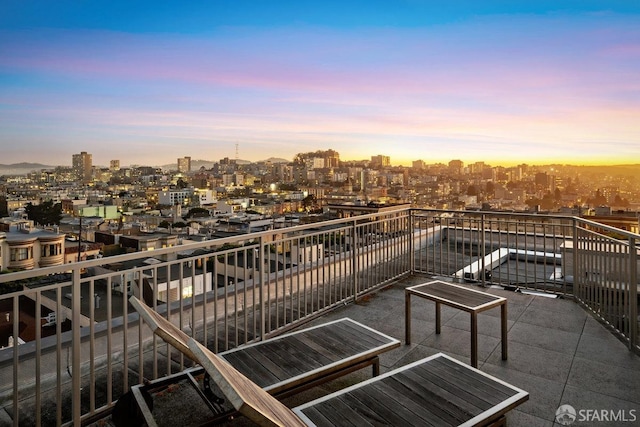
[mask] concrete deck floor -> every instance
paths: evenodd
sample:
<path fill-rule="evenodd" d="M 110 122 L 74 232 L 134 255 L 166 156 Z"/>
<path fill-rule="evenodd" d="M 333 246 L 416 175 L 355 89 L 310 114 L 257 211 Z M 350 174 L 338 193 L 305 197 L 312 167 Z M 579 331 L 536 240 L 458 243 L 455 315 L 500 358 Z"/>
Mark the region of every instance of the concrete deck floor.
<path fill-rule="evenodd" d="M 594 416 L 593 410 L 625 418 L 617 421 L 603 422 L 597 419 L 586 422 L 577 421 L 572 425 L 640 425 L 640 357 L 632 352 L 616 337 L 576 303 L 570 300 L 528 295 L 495 288 L 482 288 L 473 287 L 508 298 L 508 334 L 509 358 L 505 362 L 501 358 L 500 331 L 500 310 L 496 308 L 479 314 L 478 328 L 479 338 L 479 369 L 530 392 L 529 400 L 508 414 L 507 421 L 510 426 L 546 426 L 559 425 L 555 420 L 555 413 L 560 405 L 567 404 Z M 404 345 L 404 287 L 434 280 L 424 276 L 413 276 L 397 282 L 357 303 L 344 306 L 310 322 L 316 324 L 343 317 L 348 317 L 401 340 L 403 345 L 381 356 L 381 373 L 436 353 L 442 352 L 470 364 L 470 314 L 442 306 L 442 333 L 435 335 L 435 311 L 433 302 L 418 298 L 412 298 L 412 345 Z M 371 369 L 366 369 L 284 400 L 288 406 L 294 406 L 370 377 Z M 251 425 L 250 421 L 238 417 L 227 425 Z M 97 426 L 112 425 L 108 418 L 93 424 Z M 161 424 L 179 425 L 164 417 Z M 181 404 L 175 400 L 175 412 L 180 413 Z"/>

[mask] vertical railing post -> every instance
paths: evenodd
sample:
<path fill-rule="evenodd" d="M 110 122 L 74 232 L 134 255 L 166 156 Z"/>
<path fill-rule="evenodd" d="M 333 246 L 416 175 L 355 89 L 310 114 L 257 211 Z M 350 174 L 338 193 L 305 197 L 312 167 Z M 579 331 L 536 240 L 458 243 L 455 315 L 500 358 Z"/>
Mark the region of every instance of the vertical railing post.
<path fill-rule="evenodd" d="M 19 427 L 19 418 L 20 414 L 19 409 L 19 399 L 16 397 L 19 396 L 19 376 L 20 372 L 19 357 L 19 352 L 18 348 L 19 344 L 19 319 L 20 315 L 19 296 L 12 297 L 13 303 L 11 318 L 12 324 L 12 336 L 14 337 L 13 354 L 13 393 L 15 397 L 13 400 L 13 413 L 14 411 L 13 424 L 15 427 Z M 41 408 L 37 408 L 38 414 L 41 410 Z"/>
<path fill-rule="evenodd" d="M 265 251 L 266 249 L 263 235 L 260 235 L 259 240 L 259 245 L 260 251 L 258 257 L 259 270 L 258 273 L 258 290 L 260 325 L 260 340 L 264 340 L 266 335 L 265 328 L 266 324 L 265 313 L 264 289 L 265 281 Z"/>
<path fill-rule="evenodd" d="M 408 226 L 409 230 L 408 229 L 409 241 L 409 273 L 414 275 L 415 271 L 415 243 L 414 239 L 415 231 L 415 214 L 413 209 L 409 209 L 409 222 Z"/>
<path fill-rule="evenodd" d="M 638 307 L 637 302 L 638 292 L 638 273 L 637 269 L 638 261 L 638 257 L 635 238 L 631 237 L 629 239 L 629 247 L 630 253 L 629 260 L 630 264 L 629 269 L 629 317 L 629 348 L 635 351 L 638 344 Z"/>
<path fill-rule="evenodd" d="M 358 256 L 357 243 L 358 243 L 356 234 L 357 230 L 356 226 L 357 222 L 355 219 L 352 223 L 351 240 L 351 253 L 352 255 L 351 266 L 353 282 L 353 298 L 355 303 L 357 300 L 357 295 L 359 283 L 358 276 L 359 273 L 358 268 Z"/>
<path fill-rule="evenodd" d="M 81 314 L 81 268 L 80 263 L 76 263 L 72 271 L 72 284 L 73 288 L 72 295 L 73 299 L 72 304 L 72 373 L 72 418 L 74 426 L 81 426 L 81 336 L 80 332 Z"/>
<path fill-rule="evenodd" d="M 479 229 L 480 237 L 480 248 L 479 252 L 481 269 L 480 274 L 482 278 L 481 282 L 483 287 L 486 286 L 486 274 L 485 253 L 486 255 L 485 246 L 485 213 L 481 214 L 480 231 Z"/>
<path fill-rule="evenodd" d="M 573 268 L 573 290 L 572 290 L 574 298 L 578 297 L 582 298 L 580 287 L 581 285 L 581 280 L 579 275 L 578 266 L 579 259 L 578 255 L 579 247 L 578 225 L 578 221 L 574 216 L 573 221 L 573 252 L 572 256 Z"/>

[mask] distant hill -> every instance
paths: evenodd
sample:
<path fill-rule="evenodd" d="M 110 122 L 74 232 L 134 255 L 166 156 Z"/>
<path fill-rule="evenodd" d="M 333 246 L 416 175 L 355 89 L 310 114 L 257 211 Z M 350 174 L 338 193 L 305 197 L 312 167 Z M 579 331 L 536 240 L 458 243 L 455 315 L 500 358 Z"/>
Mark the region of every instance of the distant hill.
<path fill-rule="evenodd" d="M 41 163 L 36 163 L 20 162 L 22 163 L 8 164 L 0 164 L 0 174 L 22 174 L 33 171 L 38 171 L 44 169 L 54 169 L 55 166 L 40 164 Z"/>
<path fill-rule="evenodd" d="M 265 162 L 278 163 L 288 163 L 292 160 L 287 160 L 287 159 L 271 157 L 263 161 Z"/>

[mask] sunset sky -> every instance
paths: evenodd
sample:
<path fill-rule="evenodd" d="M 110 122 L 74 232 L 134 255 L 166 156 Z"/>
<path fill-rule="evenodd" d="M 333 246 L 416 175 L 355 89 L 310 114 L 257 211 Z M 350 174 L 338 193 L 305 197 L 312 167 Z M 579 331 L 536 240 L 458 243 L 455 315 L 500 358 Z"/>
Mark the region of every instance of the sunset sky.
<path fill-rule="evenodd" d="M 640 163 L 640 2 L 632 0 L 442 1 L 411 0 L 311 1 L 131 1 L 1 0 L 0 5 L 0 163 L 37 162 L 52 165 L 71 165 L 71 154 L 88 151 L 97 166 L 118 158 L 122 165 L 158 165 L 176 162 L 177 157 L 208 160 L 236 157 L 253 161 L 274 157 L 290 159 L 298 152 L 334 149 L 345 159 L 366 159 L 379 154 L 390 155 L 392 164 L 406 164 L 419 159 L 432 163 L 459 159 L 467 163 L 482 161 L 495 165 L 558 163 L 595 164 Z"/>

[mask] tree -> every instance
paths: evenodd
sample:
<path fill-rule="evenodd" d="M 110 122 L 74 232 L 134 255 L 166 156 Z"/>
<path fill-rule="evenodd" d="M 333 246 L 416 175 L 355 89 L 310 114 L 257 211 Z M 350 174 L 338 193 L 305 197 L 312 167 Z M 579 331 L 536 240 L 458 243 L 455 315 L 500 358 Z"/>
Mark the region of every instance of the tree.
<path fill-rule="evenodd" d="M 207 209 L 199 207 L 194 207 L 196 208 L 191 208 L 187 214 L 184 218 L 186 219 L 194 217 L 198 218 L 209 217 L 211 213 Z"/>
<path fill-rule="evenodd" d="M 284 191 L 296 191 L 299 189 L 297 184 L 295 183 L 279 183 L 278 185 L 278 189 Z"/>
<path fill-rule="evenodd" d="M 525 202 L 526 205 L 533 209 L 534 208 L 540 205 L 541 201 L 540 199 L 533 197 L 535 198 L 527 199 Z"/>
<path fill-rule="evenodd" d="M 614 206 L 625 207 L 629 207 L 629 201 L 625 198 L 620 198 L 622 197 L 618 194 L 616 194 L 614 201 Z"/>
<path fill-rule="evenodd" d="M 25 208 L 25 212 L 30 220 L 33 220 L 35 224 L 43 226 L 52 225 L 59 225 L 62 217 L 62 207 L 60 202 L 55 204 L 50 199 L 38 205 L 33 205 L 32 203 L 28 203 Z"/>
<path fill-rule="evenodd" d="M 542 209 L 546 210 L 550 210 L 554 208 L 556 204 L 554 197 L 551 193 L 552 192 L 547 192 L 540 201 L 540 205 Z"/>
<path fill-rule="evenodd" d="M 309 210 L 313 208 L 314 207 L 316 203 L 316 199 L 314 195 L 307 195 L 302 201 L 302 205 L 305 210 Z"/>
<path fill-rule="evenodd" d="M 607 200 L 605 196 L 601 193 L 599 189 L 596 192 L 594 197 L 587 200 L 587 202 L 594 206 L 600 206 L 605 205 L 607 204 Z"/>
<path fill-rule="evenodd" d="M 238 188 L 235 188 L 231 191 L 228 193 L 229 197 L 246 197 L 251 196 L 253 192 L 251 188 L 247 187 L 242 187 Z"/>
<path fill-rule="evenodd" d="M 490 196 L 494 196 L 495 194 L 495 185 L 492 181 L 488 181 L 486 184 L 485 189 L 485 193 Z"/>
<path fill-rule="evenodd" d="M 179 178 L 176 183 L 176 187 L 180 189 L 183 189 L 188 187 L 189 186 L 188 182 L 187 182 L 181 178 Z"/>
<path fill-rule="evenodd" d="M 557 203 L 561 202 L 562 198 L 562 193 L 560 189 L 556 188 L 554 192 L 554 198 Z"/>

